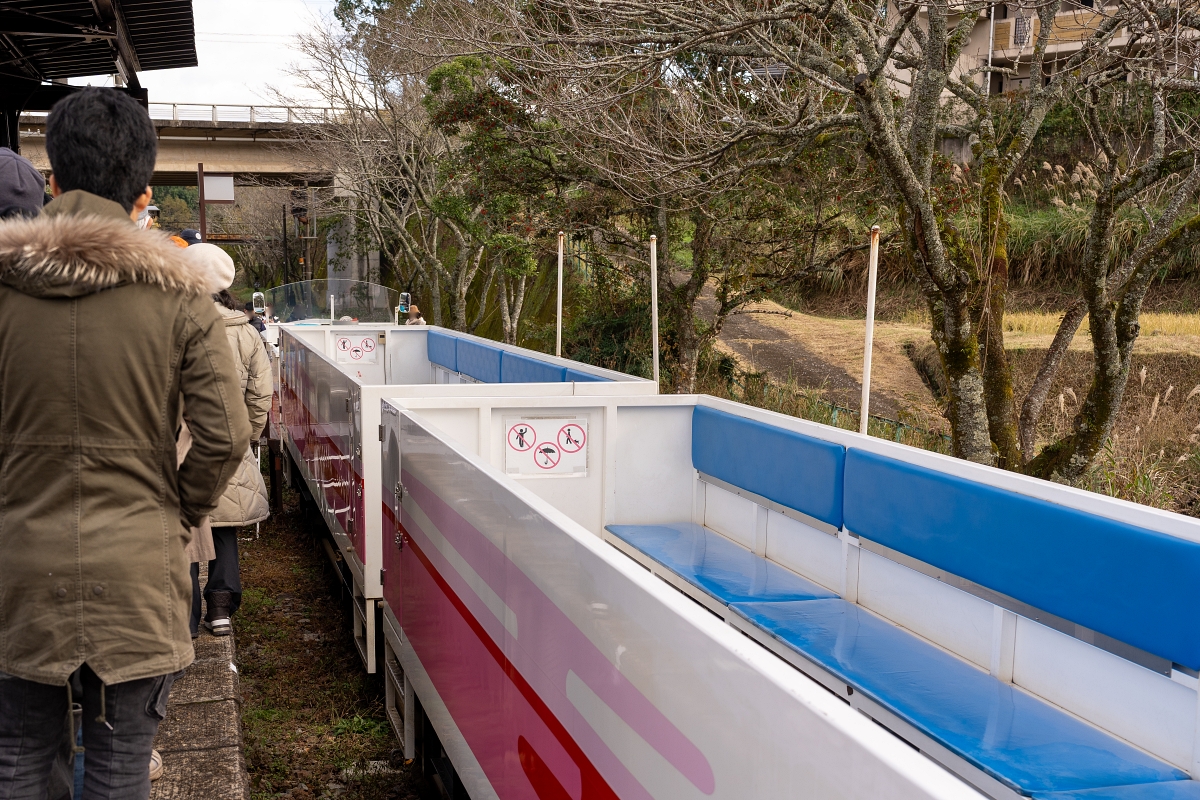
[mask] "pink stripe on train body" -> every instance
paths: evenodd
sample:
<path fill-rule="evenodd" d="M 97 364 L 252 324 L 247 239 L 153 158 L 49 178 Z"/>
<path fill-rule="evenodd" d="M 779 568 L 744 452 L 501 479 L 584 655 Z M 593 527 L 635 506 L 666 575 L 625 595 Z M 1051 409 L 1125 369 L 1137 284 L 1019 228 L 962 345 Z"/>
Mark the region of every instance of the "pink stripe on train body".
<path fill-rule="evenodd" d="M 573 799 L 581 796 L 581 771 L 473 631 L 415 555 L 407 548 L 402 554 L 404 574 L 405 637 L 418 656 L 423 667 L 498 796 L 504 800 L 539 800 L 517 757 L 519 736 L 527 739 Z M 437 555 L 430 545 L 419 544 L 432 563 Z"/>
<path fill-rule="evenodd" d="M 715 790 L 715 778 L 705 755 L 644 696 L 591 641 L 494 543 L 406 469 L 401 478 L 409 493 L 452 546 L 516 615 L 519 645 L 500 624 L 489 624 L 483 620 L 496 618 L 488 610 L 478 619 L 498 640 L 532 686 L 567 727 L 585 749 L 621 797 L 650 796 L 586 722 L 566 696 L 567 672 L 571 671 L 700 791 L 709 795 Z M 454 588 L 464 600 L 468 595 L 483 605 L 463 581 Z M 449 565 L 435 561 L 440 571 L 458 574 Z M 620 778 L 609 770 L 617 768 Z"/>

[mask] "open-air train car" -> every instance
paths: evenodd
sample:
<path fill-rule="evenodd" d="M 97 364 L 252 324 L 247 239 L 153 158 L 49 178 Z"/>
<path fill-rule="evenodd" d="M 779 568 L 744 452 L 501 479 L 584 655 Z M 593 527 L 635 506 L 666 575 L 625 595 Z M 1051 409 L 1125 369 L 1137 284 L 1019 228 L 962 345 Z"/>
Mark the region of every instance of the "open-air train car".
<path fill-rule="evenodd" d="M 376 603 L 382 595 L 383 520 L 380 490 L 380 403 L 382 397 L 443 398 L 488 395 L 511 396 L 557 396 L 654 393 L 657 387 L 650 381 L 432 326 L 397 326 L 384 323 L 345 325 L 295 323 L 277 326 L 280 357 L 278 396 L 283 446 L 327 524 L 336 547 L 330 558 L 343 560 L 349 569 L 355 619 L 355 641 L 369 673 L 376 670 Z"/>
<path fill-rule="evenodd" d="M 704 396 L 399 399 L 384 402 L 381 493 L 394 528 L 384 538 L 384 631 L 390 714 L 410 758 L 431 726 L 440 745 L 427 754 L 451 792 L 461 785 L 472 798 L 786 798 L 1033 797 L 1042 800 L 1195 800 L 1200 797 L 1197 727 L 1197 670 L 1200 666 L 1200 523 L 1189 518 Z"/>

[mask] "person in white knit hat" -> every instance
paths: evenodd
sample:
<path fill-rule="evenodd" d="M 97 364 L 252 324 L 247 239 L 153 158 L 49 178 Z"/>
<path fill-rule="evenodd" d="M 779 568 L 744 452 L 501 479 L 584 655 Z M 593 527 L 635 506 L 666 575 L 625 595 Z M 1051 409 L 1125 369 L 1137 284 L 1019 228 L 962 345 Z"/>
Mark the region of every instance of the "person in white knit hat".
<path fill-rule="evenodd" d="M 199 576 L 199 560 L 209 560 L 208 578 L 203 594 L 208 607 L 203 624 L 215 635 L 230 635 L 231 618 L 240 604 L 241 592 L 237 545 L 237 528 L 265 520 L 269 515 L 268 495 L 258 464 L 251 447 L 216 508 L 194 538 L 191 550 L 193 593 L 191 628 L 193 638 L 199 634 L 201 610 Z M 272 379 L 270 358 L 260 337 L 229 291 L 237 272 L 230 256 L 218 246 L 208 243 L 190 245 L 185 252 L 187 259 L 209 275 L 213 299 L 224 321 L 226 334 L 232 351 L 251 428 L 251 442 L 257 442 L 266 424 L 272 397 Z M 179 458 L 186 452 L 186 436 L 181 433 Z"/>

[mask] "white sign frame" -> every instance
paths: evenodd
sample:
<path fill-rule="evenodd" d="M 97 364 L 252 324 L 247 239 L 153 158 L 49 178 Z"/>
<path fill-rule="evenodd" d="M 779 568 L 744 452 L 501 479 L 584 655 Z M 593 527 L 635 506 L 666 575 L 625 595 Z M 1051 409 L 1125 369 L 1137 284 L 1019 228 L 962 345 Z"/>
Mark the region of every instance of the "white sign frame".
<path fill-rule="evenodd" d="M 571 416 L 536 417 L 518 416 L 504 418 L 505 442 L 504 471 L 509 476 L 522 479 L 586 477 L 588 473 L 588 421 L 585 417 Z"/>

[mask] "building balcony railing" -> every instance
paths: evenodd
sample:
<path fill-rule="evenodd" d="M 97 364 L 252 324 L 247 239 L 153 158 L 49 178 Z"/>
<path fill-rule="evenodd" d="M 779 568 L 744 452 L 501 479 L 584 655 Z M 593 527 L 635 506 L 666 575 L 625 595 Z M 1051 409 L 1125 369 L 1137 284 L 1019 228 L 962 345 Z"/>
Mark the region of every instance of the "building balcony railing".
<path fill-rule="evenodd" d="M 1104 18 L 1103 13 L 1084 9 L 1078 9 L 1056 15 L 1048 43 L 1051 48 L 1074 45 L 1088 38 Z M 995 23 L 994 46 L 995 51 L 1031 49 L 1040 34 L 1040 20 L 1032 15 L 1018 13 L 1017 15 Z"/>

